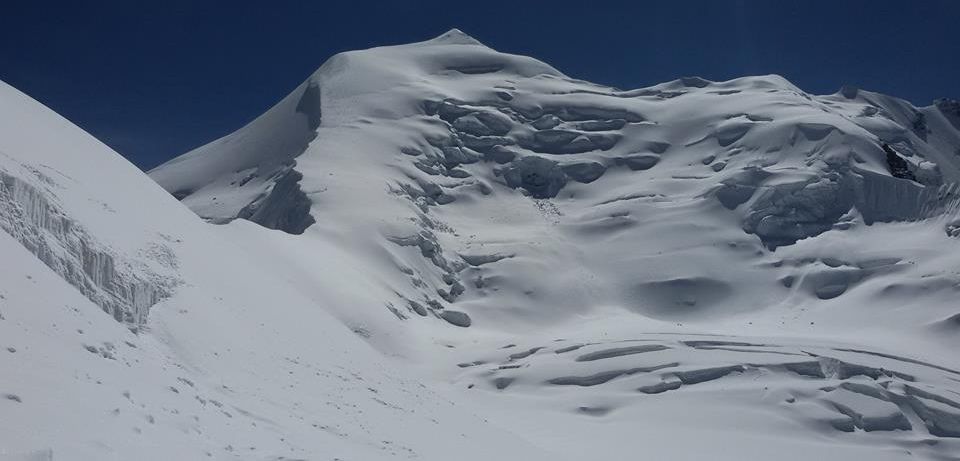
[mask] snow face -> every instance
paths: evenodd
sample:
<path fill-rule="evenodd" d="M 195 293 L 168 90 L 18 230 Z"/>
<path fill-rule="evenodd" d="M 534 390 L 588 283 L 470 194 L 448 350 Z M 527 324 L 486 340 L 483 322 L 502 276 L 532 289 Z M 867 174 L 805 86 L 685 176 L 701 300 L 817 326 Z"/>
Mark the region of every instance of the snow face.
<path fill-rule="evenodd" d="M 562 321 L 607 304 L 662 321 L 725 318 L 791 301 L 797 294 L 784 284 L 789 278 L 774 250 L 839 231 L 853 236 L 857 228 L 878 223 L 925 220 L 940 228 L 942 245 L 952 245 L 941 220 L 954 214 L 958 205 L 957 130 L 943 116 L 950 109 L 915 108 L 902 100 L 848 87 L 835 95 L 811 96 L 779 76 L 746 77 L 721 83 L 688 77 L 649 88 L 625 91 L 571 79 L 536 60 L 498 53 L 455 30 L 428 42 L 343 53 L 332 58 L 268 114 L 228 137 L 254 140 L 273 139 L 278 133 L 257 125 L 265 117 L 297 116 L 283 104 L 306 97 L 306 88 L 318 88 L 317 112 L 324 114 L 307 147 L 295 158 L 299 199 L 275 201 L 275 214 L 289 214 L 283 206 L 305 211 L 306 199 L 315 224 L 310 233 L 374 258 L 359 272 L 383 285 L 383 301 L 416 315 L 427 311 L 442 319 L 485 316 L 495 325 Z M 172 177 L 202 182 L 194 172 L 219 167 L 232 151 L 218 140 L 150 172 L 174 194 L 182 186 L 165 184 Z M 218 173 L 184 203 L 217 223 L 233 216 L 207 214 L 213 207 L 248 201 L 244 185 L 230 186 Z M 805 281 L 802 303 L 836 298 L 867 278 L 885 276 L 886 271 L 858 269 L 850 276 L 826 275 Z M 552 268 L 551 278 L 529 276 L 544 267 Z M 340 317 L 350 320 L 359 315 L 351 309 Z M 441 315 L 459 304 L 458 315 Z M 258 166 L 273 160 L 265 151 Z M 298 230 L 313 221 L 298 219 Z M 488 264 L 469 263 L 490 257 Z"/>
<path fill-rule="evenodd" d="M 4 265 L 3 336 L 17 349 L 0 366 L 37 371 L 2 376 L 0 387 L 17 416 L 2 423 L 14 453 L 91 458 L 156 452 L 156 457 L 426 459 L 634 459 L 641 454 L 669 459 L 904 459 L 948 459 L 958 451 L 958 319 L 958 131 L 949 102 L 919 109 L 895 98 L 848 87 L 833 95 L 811 96 L 777 75 L 714 82 L 692 77 L 629 92 L 573 79 L 535 59 L 496 52 L 455 29 L 431 41 L 337 54 L 272 109 L 231 135 L 183 155 L 148 173 L 169 195 L 100 144 L 7 86 L 0 96 L 12 102 L 3 118 L 4 218 L 41 236 L 56 257 L 49 262 L 9 224 L 0 241 L 19 264 Z M 142 309 L 136 334 L 98 311 L 98 295 L 141 280 L 167 280 L 149 313 Z M 108 254 L 122 271 L 80 271 L 87 279 L 112 281 L 85 291 L 63 269 L 79 258 L 67 242 Z M 57 414 L 100 415 L 103 422 L 68 437 L 52 435 L 82 424 Z M 59 388 L 82 389 L 54 410 L 35 402 Z M 78 232 L 65 236 L 49 230 L 65 219 Z M 59 170 L 48 185 L 31 171 Z M 13 117 L 17 110 L 35 113 L 33 120 Z M 69 154 L 84 145 L 82 161 Z"/>

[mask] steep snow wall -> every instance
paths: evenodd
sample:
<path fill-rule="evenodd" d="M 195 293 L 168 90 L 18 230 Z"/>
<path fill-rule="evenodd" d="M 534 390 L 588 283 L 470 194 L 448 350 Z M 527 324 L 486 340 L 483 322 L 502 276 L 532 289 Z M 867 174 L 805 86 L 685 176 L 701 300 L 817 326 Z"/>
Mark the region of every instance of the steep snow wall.
<path fill-rule="evenodd" d="M 118 321 L 135 325 L 142 325 L 146 320 L 150 307 L 170 295 L 172 288 L 178 283 L 174 279 L 155 274 L 133 262 L 118 256 L 83 227 L 64 213 L 51 197 L 27 179 L 18 177 L 0 168 L 0 228 L 18 240 L 21 244 L 93 302 Z M 174 267 L 177 261 L 171 251 L 160 244 L 151 249 L 151 258 Z M 37 178 L 45 178 L 36 171 Z"/>
<path fill-rule="evenodd" d="M 844 169 L 794 182 L 776 182 L 770 185 L 763 184 L 764 180 L 775 176 L 762 170 L 748 170 L 726 182 L 715 192 L 717 197 L 727 208 L 737 208 L 739 200 L 745 200 L 743 227 L 745 231 L 756 235 L 770 248 L 793 244 L 798 240 L 817 235 L 835 227 L 844 215 L 855 209 L 866 223 L 919 220 L 955 212 L 960 204 L 957 184 L 924 185 L 913 181 L 863 170 Z"/>

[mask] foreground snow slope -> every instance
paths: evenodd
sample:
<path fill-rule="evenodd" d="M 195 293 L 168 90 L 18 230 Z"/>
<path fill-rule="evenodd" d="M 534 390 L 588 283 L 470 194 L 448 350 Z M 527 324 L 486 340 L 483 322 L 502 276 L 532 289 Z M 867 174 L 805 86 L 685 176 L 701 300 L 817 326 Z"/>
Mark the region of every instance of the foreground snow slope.
<path fill-rule="evenodd" d="M 149 174 L 199 215 L 217 223 L 243 217 L 294 236 L 250 226 L 225 226 L 264 266 L 325 307 L 383 353 L 454 387 L 489 416 L 540 444 L 584 457 L 631 459 L 642 453 L 674 459 L 749 458 L 902 459 L 906 453 L 930 459 L 955 459 L 960 435 L 960 363 L 955 354 L 960 314 L 955 302 L 960 282 L 957 209 L 960 172 L 960 104 L 945 100 L 919 109 L 900 99 L 847 87 L 834 95 L 812 96 L 775 74 L 717 82 L 689 77 L 631 92 L 575 80 L 537 60 L 497 52 L 455 30 L 426 42 L 344 53 L 334 56 L 277 106 L 241 130 L 152 170 Z"/>
<path fill-rule="evenodd" d="M 324 309 L 322 302 L 306 298 L 285 279 L 262 269 L 238 244 L 223 237 L 230 230 L 206 224 L 114 152 L 54 113 L 5 84 L 0 84 L 0 253 L 0 409 L 0 459 L 382 459 L 405 458 L 446 459 L 502 459 L 514 456 L 553 460 L 559 455 L 540 450 L 476 417 L 384 359 Z M 240 221 L 230 228 L 257 227 Z"/>

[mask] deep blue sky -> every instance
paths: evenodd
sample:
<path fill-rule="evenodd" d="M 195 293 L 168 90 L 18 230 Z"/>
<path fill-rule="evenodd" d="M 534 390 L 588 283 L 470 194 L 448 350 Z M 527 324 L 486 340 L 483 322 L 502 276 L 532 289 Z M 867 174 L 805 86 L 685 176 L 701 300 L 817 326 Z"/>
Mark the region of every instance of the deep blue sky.
<path fill-rule="evenodd" d="M 643 87 L 689 74 L 721 81 L 746 74 L 780 73 L 810 93 L 832 93 L 845 83 L 899 96 L 925 106 L 938 97 L 960 98 L 960 0 L 864 1 L 696 1 L 490 1 L 255 1 L 22 1 L 6 2 L 0 11 L 0 78 L 57 111 L 146 169 L 238 128 L 279 100 L 337 51 L 424 40 L 456 26 L 495 49 L 538 57 L 572 76 L 624 88 Z"/>

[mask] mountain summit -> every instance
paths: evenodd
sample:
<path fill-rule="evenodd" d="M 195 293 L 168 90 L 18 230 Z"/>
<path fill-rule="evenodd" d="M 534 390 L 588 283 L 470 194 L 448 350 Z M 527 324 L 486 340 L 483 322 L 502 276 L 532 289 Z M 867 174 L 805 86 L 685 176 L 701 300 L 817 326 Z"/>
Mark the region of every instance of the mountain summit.
<path fill-rule="evenodd" d="M 482 43 L 457 28 L 454 28 L 437 37 L 428 41 L 429 43 L 444 44 L 477 45 L 483 46 Z"/>

